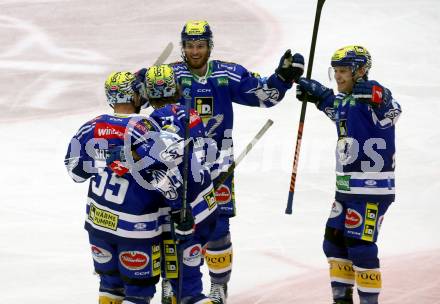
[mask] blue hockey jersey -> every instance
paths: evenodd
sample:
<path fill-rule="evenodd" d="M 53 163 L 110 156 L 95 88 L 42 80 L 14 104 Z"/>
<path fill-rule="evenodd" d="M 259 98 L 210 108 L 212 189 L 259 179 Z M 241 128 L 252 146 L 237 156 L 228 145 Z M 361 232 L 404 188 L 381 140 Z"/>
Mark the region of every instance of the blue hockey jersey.
<path fill-rule="evenodd" d="M 83 125 L 70 142 L 65 160 L 65 164 L 69 174 L 75 182 L 83 182 L 90 179 L 87 202 L 85 228 L 94 236 L 108 240 L 117 240 L 130 239 L 130 241 L 159 238 L 164 230 L 169 230 L 169 210 L 181 207 L 181 200 L 180 190 L 182 182 L 178 166 L 181 159 L 183 149 L 179 147 L 179 142 L 183 144 L 182 139 L 173 133 L 163 131 L 155 121 L 136 114 L 128 115 L 114 114 L 116 115 L 101 115 Z M 206 209 L 215 210 L 216 207 L 211 185 L 211 200 L 207 199 L 210 194 L 197 192 L 200 188 L 194 186 L 188 190 L 188 199 L 191 205 L 201 213 L 195 220 L 202 221 L 205 217 Z M 117 161 L 107 165 L 109 157 L 116 147 L 124 147 L 125 154 L 123 162 Z M 131 154 L 135 152 L 139 159 L 135 160 Z"/>
<path fill-rule="evenodd" d="M 204 159 L 205 155 L 205 144 L 204 140 L 205 130 L 202 121 L 197 112 L 192 109 L 190 109 L 189 132 L 190 139 L 187 144 L 189 145 L 188 172 L 188 186 L 187 198 L 192 210 L 196 226 L 216 211 L 217 206 L 209 168 L 207 167 Z M 150 118 L 160 130 L 177 134 L 179 138 L 185 139 L 185 129 L 186 125 L 185 118 L 185 107 L 180 105 L 170 104 L 155 110 L 151 113 Z M 181 172 L 183 172 L 183 162 L 181 162 L 179 167 Z"/>
<path fill-rule="evenodd" d="M 183 93 L 180 103 L 184 104 L 188 99 L 192 107 L 198 112 L 204 123 L 207 137 L 212 138 L 219 149 L 213 154 L 208 153 L 207 159 L 211 164 L 211 173 L 213 180 L 219 176 L 221 172 L 225 172 L 233 161 L 233 148 L 232 133 L 234 116 L 232 102 L 247 106 L 267 108 L 274 106 L 284 97 L 285 93 L 292 85 L 282 81 L 274 74 L 267 78 L 262 78 L 238 64 L 215 60 L 208 62 L 208 69 L 206 75 L 202 77 L 192 74 L 185 62 L 171 64 Z M 233 181 L 233 176 L 230 176 L 216 192 L 216 199 L 222 214 L 235 215 Z"/>
<path fill-rule="evenodd" d="M 373 107 L 366 103 L 357 100 L 350 94 L 339 93 L 337 96 L 331 95 L 317 106 L 322 111 L 336 124 L 338 138 L 336 152 L 336 200 L 371 200 L 377 202 L 383 201 L 392 202 L 395 198 L 395 125 L 401 113 L 401 108 L 397 101 L 393 99 L 389 103 L 384 103 L 379 107 Z"/>

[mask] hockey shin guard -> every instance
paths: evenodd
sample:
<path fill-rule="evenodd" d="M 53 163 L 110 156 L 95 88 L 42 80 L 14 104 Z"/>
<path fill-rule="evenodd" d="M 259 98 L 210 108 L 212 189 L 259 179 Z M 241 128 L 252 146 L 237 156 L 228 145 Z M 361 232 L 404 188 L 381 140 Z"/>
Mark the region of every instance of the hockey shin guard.
<path fill-rule="evenodd" d="M 378 304 L 378 297 L 382 286 L 381 273 L 379 269 L 366 269 L 360 268 L 355 266 L 354 268 L 356 273 L 356 282 L 359 296 L 360 300 L 360 304 Z"/>
<path fill-rule="evenodd" d="M 109 294 L 105 294 L 101 293 L 99 296 L 99 304 L 121 304 L 123 300 L 123 297 L 121 297 Z"/>
<path fill-rule="evenodd" d="M 230 240 L 230 233 L 221 238 L 214 241 L 210 241 L 207 246 L 205 254 L 205 259 L 208 265 L 210 275 L 212 283 L 220 284 L 224 284 L 229 282 L 232 268 L 232 259 L 233 253 L 232 248 L 232 244 Z"/>

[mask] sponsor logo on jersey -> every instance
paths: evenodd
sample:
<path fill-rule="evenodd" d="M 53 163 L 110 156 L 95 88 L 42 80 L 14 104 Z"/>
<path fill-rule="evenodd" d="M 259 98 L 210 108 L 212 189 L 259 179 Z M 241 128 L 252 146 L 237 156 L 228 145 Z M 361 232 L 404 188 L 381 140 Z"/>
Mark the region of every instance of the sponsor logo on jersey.
<path fill-rule="evenodd" d="M 336 186 L 338 190 L 346 191 L 350 191 L 349 181 L 351 176 L 349 175 L 343 175 L 345 176 L 338 175 L 336 179 Z"/>
<path fill-rule="evenodd" d="M 361 239 L 369 241 L 373 241 L 378 218 L 378 204 L 369 202 L 366 205 L 365 218 L 365 222 L 363 231 Z"/>
<path fill-rule="evenodd" d="M 226 185 L 222 185 L 216 190 L 215 195 L 216 200 L 219 205 L 228 203 L 231 199 L 231 192 L 229 188 Z"/>
<path fill-rule="evenodd" d="M 140 131 L 143 133 L 145 133 L 148 131 L 153 129 L 152 125 L 151 124 L 148 120 L 144 119 L 140 120 L 130 120 L 128 124 L 130 126 L 131 126 Z"/>
<path fill-rule="evenodd" d="M 91 246 L 92 256 L 94 260 L 94 261 L 100 264 L 106 263 L 110 261 L 112 258 L 112 254 L 108 251 L 102 248 L 93 245 Z"/>
<path fill-rule="evenodd" d="M 213 190 L 208 193 L 204 195 L 204 198 L 208 206 L 209 210 L 210 210 L 215 207 L 217 202 L 216 201 L 216 195 L 214 194 L 214 190 Z"/>
<path fill-rule="evenodd" d="M 186 86 L 190 87 L 192 85 L 192 81 L 191 78 L 187 77 L 182 77 L 181 80 L 181 84 L 182 86 Z"/>
<path fill-rule="evenodd" d="M 195 101 L 196 109 L 199 115 L 205 124 L 212 116 L 214 112 L 214 110 L 213 97 L 195 97 Z"/>
<path fill-rule="evenodd" d="M 152 255 L 152 276 L 159 276 L 161 273 L 161 247 L 158 245 L 152 245 L 151 249 Z"/>
<path fill-rule="evenodd" d="M 202 93 L 210 93 L 211 91 L 211 89 L 207 88 L 201 88 L 197 89 L 197 92 Z"/>
<path fill-rule="evenodd" d="M 219 63 L 218 67 L 221 68 L 227 69 L 227 70 L 231 71 L 235 71 L 236 67 L 235 69 L 235 64 L 234 64 L 231 62 L 222 62 L 224 63 Z"/>
<path fill-rule="evenodd" d="M 375 187 L 377 186 L 377 182 L 374 180 L 365 180 L 364 184 L 365 184 L 366 187 Z"/>
<path fill-rule="evenodd" d="M 229 82 L 228 78 L 224 76 L 220 76 L 222 77 L 218 77 L 216 78 L 217 82 L 217 85 L 220 86 L 228 86 Z"/>
<path fill-rule="evenodd" d="M 147 227 L 147 224 L 143 223 L 137 223 L 134 225 L 134 229 L 140 231 L 145 231 Z"/>
<path fill-rule="evenodd" d="M 197 244 L 185 249 L 183 253 L 183 260 L 184 264 L 193 267 L 200 265 L 201 261 L 201 245 Z"/>
<path fill-rule="evenodd" d="M 177 278 L 178 273 L 177 254 L 176 246 L 174 241 L 172 240 L 164 240 L 163 242 L 165 250 L 164 251 L 165 268 L 166 278 Z"/>
<path fill-rule="evenodd" d="M 89 211 L 88 218 L 92 223 L 98 226 L 102 227 L 116 231 L 117 229 L 119 216 L 108 211 L 101 209 L 97 207 L 92 203 L 91 202 Z"/>
<path fill-rule="evenodd" d="M 115 125 L 104 122 L 99 122 L 98 124 L 97 122 L 94 131 L 94 137 L 97 138 L 114 139 L 116 138 L 123 139 L 125 131 L 125 126 L 123 126 Z"/>
<path fill-rule="evenodd" d="M 361 214 L 355 210 L 350 208 L 348 208 L 346 214 L 345 223 L 345 227 L 351 229 L 359 227 L 362 224 L 363 220 Z"/>
<path fill-rule="evenodd" d="M 331 213 L 330 214 L 329 218 L 335 218 L 342 214 L 343 210 L 342 204 L 336 201 L 334 201 L 332 205 Z"/>
<path fill-rule="evenodd" d="M 137 251 L 124 251 L 119 254 L 119 259 L 121 264 L 126 268 L 130 270 L 140 270 L 144 268 L 148 265 L 149 261 L 149 257 L 148 256 L 145 252 Z"/>
<path fill-rule="evenodd" d="M 169 255 L 172 256 L 176 255 L 176 247 L 175 243 L 171 240 L 167 241 L 169 242 L 164 242 L 164 246 L 165 248 L 164 253 L 165 251 L 165 255 Z"/>

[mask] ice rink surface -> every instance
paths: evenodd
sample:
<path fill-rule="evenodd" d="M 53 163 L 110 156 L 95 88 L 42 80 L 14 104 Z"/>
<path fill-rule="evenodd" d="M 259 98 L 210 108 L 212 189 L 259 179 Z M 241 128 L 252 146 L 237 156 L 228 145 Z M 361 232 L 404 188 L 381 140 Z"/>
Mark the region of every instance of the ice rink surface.
<path fill-rule="evenodd" d="M 86 234 L 83 225 L 87 184 L 73 184 L 64 169 L 63 160 L 69 139 L 83 123 L 95 116 L 110 111 L 104 98 L 103 83 L 108 73 L 117 70 L 134 70 L 151 64 L 170 40 L 175 46 L 169 62 L 180 59 L 179 35 L 184 22 L 189 19 L 207 19 L 213 29 L 215 46 L 211 57 L 239 63 L 263 75 L 272 73 L 285 49 L 290 48 L 308 58 L 316 1 L 273 0 L 175 1 L 38 1 L 0 0 L 0 144 L 1 167 L 0 182 L 0 303 L 76 304 L 97 302 L 98 278 L 92 274 L 92 263 Z M 351 44 L 361 44 L 368 48 L 374 59 L 370 77 L 390 88 L 404 110 L 396 128 L 397 138 L 396 175 L 397 199 L 386 215 L 378 241 L 384 280 L 381 304 L 440 304 L 440 198 L 440 133 L 438 124 L 440 83 L 440 1 L 376 0 L 365 1 L 327 0 L 322 15 L 312 77 L 331 87 L 327 74 L 331 54 L 340 47 Z M 293 215 L 284 215 L 300 110 L 292 89 L 279 105 L 270 109 L 255 109 L 236 105 L 234 137 L 237 152 L 241 151 L 268 118 L 276 122 L 236 171 L 236 193 L 238 216 L 232 219 L 232 236 L 234 247 L 234 264 L 228 304 L 282 303 L 330 304 L 327 263 L 321 248 L 323 232 L 334 194 L 334 148 L 336 136 L 333 124 L 312 106 L 308 107 L 299 165 Z"/>

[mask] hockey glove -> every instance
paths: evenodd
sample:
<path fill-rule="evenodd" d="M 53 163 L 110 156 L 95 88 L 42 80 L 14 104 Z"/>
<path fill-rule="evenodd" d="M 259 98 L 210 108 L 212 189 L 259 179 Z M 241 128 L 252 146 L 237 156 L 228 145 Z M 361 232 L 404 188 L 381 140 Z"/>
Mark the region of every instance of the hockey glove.
<path fill-rule="evenodd" d="M 136 79 L 132 84 L 132 89 L 140 95 L 140 104 L 142 109 L 146 109 L 150 106 L 145 86 L 145 75 L 147 71 L 147 68 L 143 68 L 141 69 L 135 73 Z"/>
<path fill-rule="evenodd" d="M 380 85 L 377 81 L 371 80 L 365 81 L 361 80 L 354 85 L 352 94 L 355 99 L 369 104 L 375 107 L 380 107 L 382 103 L 389 104 L 392 99 L 392 95 L 390 90 Z"/>
<path fill-rule="evenodd" d="M 124 151 L 122 146 L 116 146 L 109 149 L 106 156 L 106 163 L 109 168 L 115 173 L 119 176 L 122 176 L 130 170 L 122 164 L 126 162 Z"/>
<path fill-rule="evenodd" d="M 181 216 L 181 209 L 172 211 L 171 212 L 172 228 L 172 232 L 175 239 L 176 243 L 180 243 L 180 244 L 189 240 L 193 237 L 195 224 L 193 216 L 190 209 L 185 210 L 186 215 L 184 221 L 182 221 Z"/>
<path fill-rule="evenodd" d="M 301 77 L 298 82 L 296 94 L 297 99 L 301 101 L 305 101 L 313 103 L 318 106 L 320 102 L 329 96 L 333 94 L 333 90 L 324 86 L 316 80 L 303 78 Z"/>
<path fill-rule="evenodd" d="M 304 69 L 304 58 L 300 53 L 296 53 L 292 56 L 290 48 L 288 49 L 281 58 L 278 66 L 275 71 L 275 72 L 280 79 L 287 83 L 297 82 L 299 78 L 303 75 Z"/>

